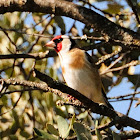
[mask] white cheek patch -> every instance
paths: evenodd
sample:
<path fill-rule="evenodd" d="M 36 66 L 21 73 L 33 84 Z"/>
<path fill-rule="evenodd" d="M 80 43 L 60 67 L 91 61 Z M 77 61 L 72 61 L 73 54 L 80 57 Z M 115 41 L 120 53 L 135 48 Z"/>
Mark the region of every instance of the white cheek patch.
<path fill-rule="evenodd" d="M 62 44 L 62 45 L 61 53 L 66 53 L 70 50 L 71 46 L 71 41 L 68 39 L 63 39 Z"/>
<path fill-rule="evenodd" d="M 69 39 L 69 36 L 65 35 L 60 36 L 64 39 Z"/>

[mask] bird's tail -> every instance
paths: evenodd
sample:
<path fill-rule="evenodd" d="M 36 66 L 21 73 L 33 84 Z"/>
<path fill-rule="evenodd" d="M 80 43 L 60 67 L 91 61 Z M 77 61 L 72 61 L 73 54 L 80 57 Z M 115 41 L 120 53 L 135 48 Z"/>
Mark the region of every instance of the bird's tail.
<path fill-rule="evenodd" d="M 112 105 L 108 102 L 108 100 L 106 96 L 105 90 L 102 84 L 102 93 L 104 97 L 105 101 L 105 102 L 109 108 L 114 109 Z"/>

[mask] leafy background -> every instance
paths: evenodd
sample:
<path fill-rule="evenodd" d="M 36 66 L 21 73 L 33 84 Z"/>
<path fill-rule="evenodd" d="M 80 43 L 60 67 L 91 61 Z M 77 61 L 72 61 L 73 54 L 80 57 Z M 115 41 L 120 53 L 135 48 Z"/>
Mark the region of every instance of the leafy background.
<path fill-rule="evenodd" d="M 8 86 L 2 89 L 2 85 L 1 83 L 0 106 L 0 133 L 1 139 L 29 139 L 33 138 L 40 139 L 58 139 L 58 137 L 65 138 L 73 138 L 76 134 L 79 139 L 91 139 L 91 137 L 96 139 L 95 135 L 90 133 L 89 129 L 92 129 L 109 121 L 109 118 L 103 118 L 96 114 L 88 115 L 87 111 L 83 110 L 79 110 L 71 106 L 57 106 L 56 103 L 60 98 L 49 92 L 48 93 L 38 90 L 29 89 L 29 88 L 21 86 Z M 65 34 L 75 36 L 81 36 L 85 34 L 88 36 L 95 36 L 100 37 L 100 33 L 95 32 L 93 29 L 88 27 L 84 24 L 69 18 L 39 13 L 13 12 L 15 13 L 7 13 L 3 15 L 0 15 L 0 27 L 8 29 L 14 29 L 14 31 L 0 31 L 0 55 L 9 54 L 21 54 L 45 52 L 48 48 L 43 47 L 45 43 L 49 41 L 54 35 Z M 125 69 L 104 74 L 103 79 L 105 80 L 104 84 L 108 97 L 113 97 L 108 101 L 112 101 L 111 103 L 116 110 L 132 117 L 135 119 L 139 120 L 139 106 L 135 108 L 134 107 L 139 101 L 139 94 L 125 98 L 113 99 L 115 96 L 124 95 L 136 92 L 140 93 L 139 87 L 140 85 L 140 65 L 132 66 Z M 16 59 L 0 59 L 0 77 L 5 79 L 12 78 L 16 78 L 39 82 L 38 78 L 35 78 L 32 72 L 33 68 L 34 67 L 40 71 L 45 73 L 57 80 L 63 81 L 58 57 L 54 57 L 50 58 L 46 58 L 39 60 L 24 58 Z M 139 33 L 139 24 L 133 12 L 129 1 L 119 0 L 91 0 L 87 1 L 81 0 L 77 0 L 73 3 L 96 10 L 96 11 L 117 24 L 135 31 Z M 92 44 L 93 50 L 88 51 L 89 54 L 98 59 L 102 56 L 109 54 L 120 49 L 120 46 L 114 46 L 103 43 L 100 47 L 93 47 L 98 43 L 102 43 L 102 41 L 97 41 L 87 39 L 89 40 L 75 40 L 82 47 L 87 47 Z M 134 60 L 138 60 L 140 53 L 135 51 L 125 55 L 113 68 L 122 66 Z M 120 53 L 112 57 L 100 65 L 100 71 L 102 72 L 123 53 Z M 139 0 L 132 0 L 133 4 L 137 10 L 138 17 L 140 13 Z M 113 127 L 111 132 L 114 138 L 119 139 L 118 131 Z M 98 139 L 106 137 L 96 129 L 95 133 Z M 27 34 L 36 34 L 34 33 L 46 35 L 48 38 L 39 37 Z M 129 103 L 134 100 L 131 107 Z M 126 128 L 123 130 L 130 130 L 130 128 Z M 77 129 L 81 127 L 81 131 Z M 84 135 L 80 134 L 84 131 Z M 21 32 L 25 32 L 26 34 L 20 33 Z"/>

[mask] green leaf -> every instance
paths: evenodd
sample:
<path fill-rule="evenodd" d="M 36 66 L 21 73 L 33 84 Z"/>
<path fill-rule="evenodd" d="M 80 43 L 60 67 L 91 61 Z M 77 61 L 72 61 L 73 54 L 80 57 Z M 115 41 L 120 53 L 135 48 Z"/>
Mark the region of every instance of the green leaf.
<path fill-rule="evenodd" d="M 56 24 L 57 22 L 57 25 L 61 28 L 62 32 L 66 33 L 65 32 L 65 26 L 63 18 L 59 16 L 55 16 L 55 19 L 54 17 Z"/>
<path fill-rule="evenodd" d="M 5 105 L 6 106 L 8 102 L 8 97 L 7 96 L 3 96 L 1 99 L 2 105 L 4 106 Z"/>
<path fill-rule="evenodd" d="M 50 133 L 53 134 L 57 136 L 59 136 L 59 132 L 58 131 L 53 125 L 49 124 L 47 124 L 47 128 Z"/>
<path fill-rule="evenodd" d="M 108 117 L 103 117 L 102 119 L 101 117 L 100 124 L 101 125 L 103 125 L 110 122 L 110 118 Z"/>
<path fill-rule="evenodd" d="M 35 133 L 39 136 L 42 136 L 42 133 L 36 128 L 34 128 Z"/>
<path fill-rule="evenodd" d="M 54 109 L 57 115 L 60 115 L 65 118 L 67 114 L 66 113 L 66 112 L 61 110 L 60 108 L 56 107 Z"/>
<path fill-rule="evenodd" d="M 18 140 L 18 137 L 15 135 L 9 135 L 9 139 L 12 140 Z"/>
<path fill-rule="evenodd" d="M 54 69 L 52 67 L 49 69 L 49 73 L 52 78 L 54 74 Z"/>
<path fill-rule="evenodd" d="M 68 123 L 63 117 L 59 116 L 57 116 L 57 121 L 59 133 L 62 138 L 66 138 L 67 137 L 69 133 L 68 132 L 69 127 Z"/>
<path fill-rule="evenodd" d="M 70 124 L 70 126 L 74 124 L 75 118 L 75 113 L 72 117 Z"/>
<path fill-rule="evenodd" d="M 140 74 L 136 74 L 134 75 L 128 75 L 128 80 L 132 83 L 133 83 L 134 86 L 140 87 L 140 81 L 138 77 L 140 76 Z"/>
<path fill-rule="evenodd" d="M 82 124 L 77 122 L 76 121 L 73 125 L 74 131 L 75 131 L 77 135 L 77 139 L 80 140 L 91 140 L 91 134 L 89 130 Z"/>
<path fill-rule="evenodd" d="M 55 137 L 48 133 L 42 130 L 40 130 L 36 128 L 34 128 L 35 133 L 40 137 L 44 139 L 51 140 L 58 140 L 58 137 Z"/>
<path fill-rule="evenodd" d="M 74 114 L 71 119 L 69 127 L 66 133 L 67 135 L 68 136 L 73 124 L 75 120 L 75 114 Z"/>
<path fill-rule="evenodd" d="M 95 133 L 97 137 L 98 140 L 102 140 L 102 135 L 101 135 L 99 130 L 97 129 L 95 129 Z"/>
<path fill-rule="evenodd" d="M 82 119 L 86 118 L 88 114 L 88 111 L 86 111 L 84 112 L 79 114 L 77 117 L 79 120 Z"/>
<path fill-rule="evenodd" d="M 98 125 L 98 120 L 96 120 L 95 123 L 95 133 L 97 137 L 98 140 L 102 140 L 102 135 L 101 135 L 99 130 L 97 129 Z"/>
<path fill-rule="evenodd" d="M 31 135 L 27 132 L 23 130 L 23 131 L 20 132 L 20 135 L 26 138 L 29 138 L 30 136 Z"/>
<path fill-rule="evenodd" d="M 112 131 L 113 139 L 114 140 L 121 140 L 121 138 L 117 133 L 113 132 Z"/>
<path fill-rule="evenodd" d="M 108 3 L 108 9 L 104 10 L 105 11 L 110 13 L 111 14 L 115 14 L 119 13 L 122 8 L 123 10 L 123 6 L 118 3 L 114 2 L 110 3 Z"/>

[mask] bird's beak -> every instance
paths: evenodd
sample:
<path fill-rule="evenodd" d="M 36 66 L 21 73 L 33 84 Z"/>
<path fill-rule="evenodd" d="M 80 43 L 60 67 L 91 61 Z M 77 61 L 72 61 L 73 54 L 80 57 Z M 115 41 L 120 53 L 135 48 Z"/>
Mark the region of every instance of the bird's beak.
<path fill-rule="evenodd" d="M 56 46 L 54 42 L 55 41 L 50 41 L 44 45 L 47 47 L 52 47 L 50 48 L 54 47 L 53 48 Z"/>

